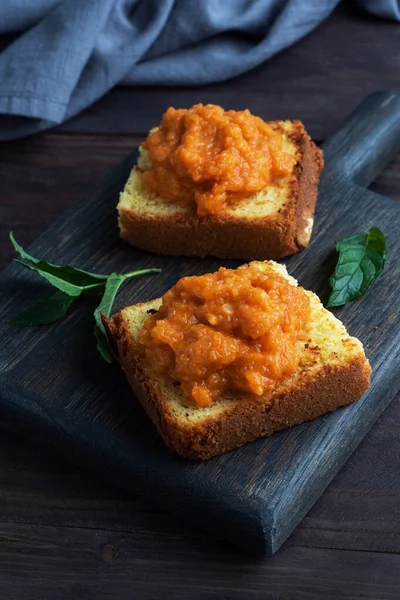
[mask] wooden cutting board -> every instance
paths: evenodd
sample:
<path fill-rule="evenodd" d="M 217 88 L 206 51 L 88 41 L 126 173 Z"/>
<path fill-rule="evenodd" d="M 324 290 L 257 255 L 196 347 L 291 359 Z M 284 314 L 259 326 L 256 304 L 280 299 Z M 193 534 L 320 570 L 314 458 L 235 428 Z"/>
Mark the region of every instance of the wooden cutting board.
<path fill-rule="evenodd" d="M 254 553 L 274 553 L 310 508 L 399 390 L 400 352 L 400 268 L 400 204 L 365 189 L 400 149 L 400 92 L 380 92 L 368 98 L 324 145 L 326 164 L 321 183 L 314 230 L 310 245 L 303 253 L 285 260 L 289 271 L 306 288 L 315 291 L 325 302 L 329 293 L 328 278 L 335 266 L 334 241 L 377 225 L 387 237 L 389 258 L 383 275 L 362 300 L 334 311 L 345 323 L 350 333 L 362 339 L 373 368 L 371 388 L 360 401 L 316 420 L 253 443 L 202 464 L 176 457 L 166 448 L 130 390 L 123 373 L 116 364 L 109 366 L 98 355 L 93 334 L 93 299 L 85 299 L 64 321 L 50 326 L 23 328 L 9 325 L 6 319 L 49 292 L 45 283 L 13 264 L 0 275 L 1 346 L 0 421 L 3 426 L 158 504 L 206 529 Z M 162 257 L 138 251 L 119 241 L 115 204 L 136 157 L 135 151 L 111 172 L 88 197 L 84 198 L 36 241 L 29 249 L 35 256 L 104 273 L 120 272 L 153 266 L 162 268 L 162 274 L 130 280 L 118 297 L 115 308 L 160 296 L 183 275 L 204 273 L 220 266 L 237 266 L 239 261 Z"/>

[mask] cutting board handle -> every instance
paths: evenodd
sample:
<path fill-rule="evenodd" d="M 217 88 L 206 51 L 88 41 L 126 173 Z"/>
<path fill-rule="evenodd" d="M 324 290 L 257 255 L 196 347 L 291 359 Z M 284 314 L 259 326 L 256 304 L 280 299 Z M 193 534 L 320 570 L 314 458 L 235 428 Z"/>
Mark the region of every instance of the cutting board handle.
<path fill-rule="evenodd" d="M 400 91 L 379 91 L 368 97 L 345 121 L 340 129 L 327 139 L 323 146 L 327 168 L 324 175 L 332 178 L 338 172 L 362 186 L 368 186 L 382 171 L 400 150 Z"/>

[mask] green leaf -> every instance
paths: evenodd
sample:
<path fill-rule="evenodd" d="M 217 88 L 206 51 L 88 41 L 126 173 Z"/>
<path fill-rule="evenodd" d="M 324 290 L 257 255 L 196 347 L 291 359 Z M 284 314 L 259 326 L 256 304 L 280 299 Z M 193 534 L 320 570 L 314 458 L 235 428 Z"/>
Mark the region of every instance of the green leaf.
<path fill-rule="evenodd" d="M 113 273 L 109 276 L 90 273 L 69 265 L 65 266 L 55 265 L 46 261 L 41 261 L 30 255 L 16 242 L 12 232 L 10 232 L 10 239 L 15 249 L 23 260 L 15 260 L 24 268 L 37 273 L 59 290 L 50 298 L 31 307 L 15 318 L 13 322 L 23 324 L 39 324 L 50 323 L 64 315 L 74 300 L 83 293 L 88 294 L 103 294 L 102 299 L 94 314 L 95 320 L 95 326 L 94 330 L 97 340 L 97 348 L 107 362 L 112 362 L 112 358 L 105 329 L 101 319 L 102 310 L 109 317 L 116 294 L 123 282 L 127 279 L 139 275 L 160 272 L 161 269 L 144 269 L 121 275 Z"/>
<path fill-rule="evenodd" d="M 42 325 L 49 324 L 65 316 L 69 308 L 76 299 L 60 291 L 56 291 L 47 298 L 32 305 L 14 317 L 9 321 L 11 324 L 26 325 Z"/>
<path fill-rule="evenodd" d="M 136 271 L 122 275 L 112 273 L 108 278 L 103 296 L 101 301 L 94 313 L 95 322 L 94 331 L 97 341 L 97 348 L 100 353 L 107 362 L 111 363 L 113 359 L 108 342 L 108 338 L 101 318 L 102 311 L 106 316 L 110 316 L 115 297 L 124 281 L 125 281 L 129 278 L 140 275 L 160 272 L 162 269 L 156 269 L 145 269 Z"/>
<path fill-rule="evenodd" d="M 95 322 L 94 331 L 97 341 L 97 348 L 100 353 L 109 364 L 113 361 L 112 355 L 109 347 L 107 335 L 101 318 L 101 311 L 107 316 L 110 316 L 111 309 L 116 295 L 123 282 L 125 281 L 126 277 L 113 273 L 109 277 L 106 284 L 104 293 L 101 301 L 94 313 Z"/>
<path fill-rule="evenodd" d="M 146 269 L 139 270 L 128 273 L 119 275 L 125 279 L 126 279 L 146 274 L 158 273 L 162 270 L 158 268 L 148 268 Z"/>
<path fill-rule="evenodd" d="M 37 273 L 59 290 L 66 294 L 70 296 L 77 297 L 81 294 L 83 290 L 82 288 L 70 283 L 51 274 L 43 271 L 39 268 L 35 266 L 32 266 L 19 260 L 14 260 L 19 264 L 26 269 Z"/>
<path fill-rule="evenodd" d="M 27 261 L 37 268 L 39 274 L 45 277 L 45 274 L 52 276 L 78 287 L 88 289 L 96 283 L 99 287 L 99 291 L 102 284 L 103 288 L 101 290 L 102 293 L 108 276 L 96 274 L 79 269 L 69 265 L 63 266 L 53 264 L 46 261 L 39 260 L 28 254 L 16 241 L 11 231 L 10 233 L 10 239 L 15 249 L 23 259 Z"/>
<path fill-rule="evenodd" d="M 365 294 L 369 287 L 382 273 L 387 256 L 385 236 L 378 228 L 372 228 L 367 232 L 362 232 L 337 242 L 336 249 L 339 253 L 338 261 L 334 272 L 329 280 L 332 290 L 327 307 L 335 307 L 360 298 Z"/>

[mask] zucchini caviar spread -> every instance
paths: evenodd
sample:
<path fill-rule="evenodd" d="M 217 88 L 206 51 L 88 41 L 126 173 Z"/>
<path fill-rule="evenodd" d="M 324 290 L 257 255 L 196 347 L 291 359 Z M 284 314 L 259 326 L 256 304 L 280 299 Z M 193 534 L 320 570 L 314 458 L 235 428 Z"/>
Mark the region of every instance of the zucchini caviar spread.
<path fill-rule="evenodd" d="M 290 174 L 297 161 L 282 149 L 283 136 L 260 118 L 253 115 L 248 111 L 225 111 L 219 106 L 198 104 L 189 109 L 175 109 L 171 107 L 166 111 L 158 128 L 152 130 L 142 146 L 149 154 L 152 167 L 141 174 L 147 191 L 164 199 L 175 202 L 182 206 L 194 205 L 200 216 L 216 214 L 236 201 L 259 192 L 277 179 Z"/>
<path fill-rule="evenodd" d="M 309 318 L 310 302 L 303 288 L 294 286 L 284 276 L 268 271 L 264 272 L 251 264 L 236 270 L 220 268 L 217 272 L 200 276 L 184 277 L 163 296 L 161 308 L 146 320 L 141 333 L 140 341 L 144 346 L 146 358 L 155 372 L 169 376 L 179 384 L 184 397 L 191 403 L 203 407 L 209 406 L 224 394 L 236 392 L 261 396 L 296 371 L 299 363 L 297 343 Z"/>

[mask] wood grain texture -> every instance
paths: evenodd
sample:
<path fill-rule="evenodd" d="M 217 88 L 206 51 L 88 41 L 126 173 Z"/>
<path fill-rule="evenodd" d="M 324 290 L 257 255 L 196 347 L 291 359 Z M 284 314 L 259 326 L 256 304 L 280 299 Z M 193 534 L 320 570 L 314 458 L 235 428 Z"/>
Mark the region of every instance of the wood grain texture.
<path fill-rule="evenodd" d="M 341 311 L 351 332 L 363 340 L 375 371 L 371 389 L 358 403 L 326 417 L 252 444 L 201 465 L 188 462 L 169 454 L 139 407 L 132 402 L 128 387 L 116 366 L 105 369 L 96 353 L 92 335 L 92 320 L 83 305 L 60 324 L 51 328 L 16 330 L 9 326 L 3 326 L 3 339 L 7 344 L 7 352 L 3 353 L 3 369 L 8 372 L 1 380 L 1 414 L 4 425 L 38 442 L 42 442 L 125 487 L 155 498 L 164 506 L 187 518 L 195 517 L 197 524 L 256 552 L 276 550 L 314 502 L 397 391 L 393 372 L 399 365 L 397 353 L 398 335 L 395 326 L 397 300 L 396 271 L 393 265 L 361 303 L 348 306 Z M 323 177 L 313 242 L 303 254 L 288 261 L 289 270 L 307 287 L 324 295 L 327 276 L 331 272 L 332 240 L 366 228 L 372 224 L 382 227 L 393 250 L 398 245 L 399 206 L 393 201 L 378 197 L 353 183 L 351 177 L 366 183 L 399 148 L 400 138 L 400 100 L 397 94 L 383 94 L 370 99 L 325 146 L 327 165 Z M 69 213 L 35 243 L 32 251 L 41 256 L 96 268 L 100 271 L 125 270 L 134 262 L 141 266 L 163 266 L 163 273 L 153 278 L 144 278 L 121 294 L 119 304 L 131 303 L 159 295 L 182 275 L 216 268 L 220 262 L 212 259 L 202 261 L 153 256 L 127 248 L 119 242 L 115 220 L 115 202 L 134 158 L 128 157 L 88 198 Z M 16 296 L 30 281 L 14 267 L 9 267 L 2 276 L 2 281 L 7 284 L 2 313 L 7 316 L 18 307 Z M 352 157 L 353 172 L 340 172 L 338 166 L 345 151 Z M 384 319 L 373 310 L 379 296 L 384 308 Z M 43 288 L 32 280 L 31 295 L 40 295 Z M 365 130 L 369 136 L 360 141 L 360 136 Z"/>
<path fill-rule="evenodd" d="M 185 544 L 184 567 L 181 568 L 180 539 L 157 536 L 152 550 L 143 551 L 142 535 L 138 532 L 123 532 L 104 530 L 94 536 L 89 528 L 75 532 L 73 553 L 66 537 L 53 527 L 18 526 L 9 527 L 3 524 L 0 528 L 0 537 L 3 547 L 0 580 L 0 594 L 4 577 L 12 584 L 12 594 L 7 600 L 25 597 L 28 590 L 30 600 L 42 600 L 44 595 L 52 600 L 114 598 L 122 599 L 135 598 L 154 600 L 191 598 L 197 600 L 235 600 L 240 598 L 270 600 L 312 600 L 344 598 L 378 600 L 394 600 L 400 583 L 400 556 L 396 554 L 382 554 L 363 552 L 336 551 L 334 555 L 326 549 L 287 546 L 265 561 L 243 556 L 239 551 L 221 542 L 215 544 L 210 552 L 206 539 L 187 539 Z M 36 569 L 29 570 L 33 555 L 36 559 Z"/>
<path fill-rule="evenodd" d="M 13 253 L 7 234 L 12 230 L 21 244 L 25 245 L 31 242 L 61 215 L 70 206 L 88 190 L 95 185 L 103 175 L 137 145 L 140 140 L 139 136 L 120 136 L 64 135 L 53 133 L 0 145 L 0 267 L 2 268 L 11 261 Z"/>
<path fill-rule="evenodd" d="M 13 438 L 9 432 L 3 432 L 0 439 L 0 523 L 58 527 L 63 528 L 63 534 L 73 543 L 75 528 L 93 529 L 93 533 L 105 529 L 112 531 L 139 531 L 143 535 L 144 545 L 152 547 L 155 536 L 179 538 L 184 549 L 187 538 L 194 540 L 207 537 L 196 528 L 185 525 L 162 509 L 114 486 L 103 483 L 93 476 L 38 449 L 34 449 L 25 441 Z M 400 553 L 400 487 L 398 483 L 400 468 L 400 403 L 397 399 L 390 405 L 348 462 L 287 541 L 289 545 L 361 551 Z M 214 540 L 208 537 L 208 546 L 211 550 Z"/>
<path fill-rule="evenodd" d="M 398 48 L 400 31 L 397 23 L 374 18 L 358 8 L 354 2 L 343 2 L 329 18 L 301 41 L 256 69 L 230 81 L 205 86 L 188 88 L 117 88 L 89 109 L 63 126 L 62 131 L 85 133 L 89 132 L 146 134 L 151 127 L 158 123 L 162 112 L 171 105 L 178 107 L 187 107 L 199 102 L 220 104 L 226 108 L 239 109 L 247 108 L 267 120 L 296 118 L 302 120 L 314 139 L 324 139 L 339 127 L 344 118 L 369 94 L 379 89 L 397 88 L 400 63 Z"/>
<path fill-rule="evenodd" d="M 113 598 L 131 600 L 133 592 L 138 599 L 180 599 L 186 597 L 240 600 L 257 599 L 289 600 L 349 597 L 397 600 L 400 544 L 400 490 L 397 477 L 400 471 L 399 432 L 400 402 L 393 402 L 284 547 L 271 558 L 261 561 L 242 554 L 227 543 L 219 542 L 183 524 L 150 504 L 142 502 L 121 490 L 105 484 L 75 468 L 31 447 L 23 441 L 13 444 L 7 432 L 0 437 L 0 558 L 0 593 L 6 600 L 54 600 L 75 597 L 79 600 Z"/>

